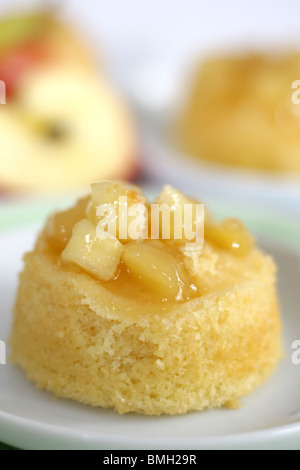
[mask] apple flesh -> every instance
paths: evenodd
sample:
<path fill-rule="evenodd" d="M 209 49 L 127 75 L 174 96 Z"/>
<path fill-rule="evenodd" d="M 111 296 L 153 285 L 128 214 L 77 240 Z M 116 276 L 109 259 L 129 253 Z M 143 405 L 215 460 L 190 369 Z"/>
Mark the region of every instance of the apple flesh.
<path fill-rule="evenodd" d="M 82 45 L 69 30 L 52 18 L 36 17 L 25 17 L 6 26 L 6 34 L 0 34 L 0 78 L 7 83 L 7 104 L 0 106 L 0 187 L 10 191 L 33 192 L 44 192 L 74 190 L 88 187 L 91 182 L 98 179 L 129 179 L 137 173 L 139 167 L 137 138 L 133 121 L 127 108 L 103 74 L 99 78 L 94 64 Z M 27 25 L 32 24 L 31 34 Z"/>

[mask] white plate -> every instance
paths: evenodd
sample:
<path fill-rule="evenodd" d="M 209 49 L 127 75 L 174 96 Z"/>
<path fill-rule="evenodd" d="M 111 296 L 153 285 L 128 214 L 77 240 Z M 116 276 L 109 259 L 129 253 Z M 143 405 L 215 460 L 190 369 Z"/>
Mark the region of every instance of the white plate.
<path fill-rule="evenodd" d="M 0 440 L 15 446 L 27 449 L 191 449 L 258 449 L 263 448 L 300 449 L 300 366 L 293 365 L 291 359 L 292 352 L 291 345 L 294 340 L 300 339 L 300 318 L 299 314 L 300 294 L 299 286 L 300 266 L 300 252 L 293 248 L 287 248 L 269 240 L 268 244 L 279 265 L 280 271 L 280 292 L 282 303 L 286 356 L 268 382 L 243 400 L 243 408 L 238 410 L 221 409 L 199 413 L 195 412 L 182 416 L 149 417 L 131 414 L 121 416 L 110 410 L 97 409 L 64 399 L 57 400 L 48 392 L 37 390 L 33 384 L 27 381 L 22 370 L 8 363 L 0 366 Z M 0 339 L 7 341 L 11 324 L 11 312 L 14 301 L 17 284 L 17 273 L 21 268 L 21 259 L 23 252 L 32 246 L 37 230 L 37 225 L 11 230 L 7 227 L 3 233 L 3 223 L 0 236 L 1 256 L 0 289 L 1 306 L 0 325 Z M 299 240 L 300 230 L 288 225 L 284 233 L 281 226 L 282 221 L 271 220 L 263 227 L 261 223 L 255 227 L 266 237 L 266 231 L 280 232 L 280 237 L 285 236 L 283 246 Z"/>

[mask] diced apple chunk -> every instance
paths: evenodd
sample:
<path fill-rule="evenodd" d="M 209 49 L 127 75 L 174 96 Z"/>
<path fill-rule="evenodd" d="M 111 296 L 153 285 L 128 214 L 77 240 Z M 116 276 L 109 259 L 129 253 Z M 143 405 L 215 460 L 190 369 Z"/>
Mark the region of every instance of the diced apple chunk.
<path fill-rule="evenodd" d="M 126 243 L 134 239 L 138 239 L 147 238 L 148 234 L 148 210 L 145 196 L 140 192 L 139 188 L 129 184 L 124 184 L 108 181 L 103 181 L 92 185 L 92 199 L 87 210 L 87 218 L 93 223 L 97 225 L 103 217 L 110 216 L 110 220 L 115 221 L 115 226 L 113 225 L 114 235 L 119 239 Z M 99 211 L 101 205 L 103 205 L 103 212 Z M 135 237 L 130 236 L 132 231 L 135 233 Z M 139 228 L 138 232 L 136 229 L 137 224 Z"/>
<path fill-rule="evenodd" d="M 57 251 L 62 251 L 66 246 L 72 235 L 72 230 L 75 224 L 86 216 L 86 209 L 90 199 L 89 197 L 85 197 L 87 198 L 80 199 L 74 207 L 62 212 L 54 213 L 49 219 L 45 228 L 45 234 L 48 242 L 51 247 Z"/>
<path fill-rule="evenodd" d="M 199 227 L 202 232 L 197 235 L 203 238 L 202 229 L 204 225 L 204 206 L 199 204 L 195 201 L 169 185 L 166 185 L 159 196 L 154 203 L 159 205 L 163 214 L 159 217 L 153 217 L 153 211 L 151 211 L 151 223 L 152 233 L 156 233 L 159 234 L 159 238 L 168 238 L 178 245 L 193 241 L 196 237 L 196 231 Z M 165 234 L 164 224 L 169 223 L 170 220 L 170 231 L 167 229 L 167 237 Z M 164 205 L 167 210 L 164 214 Z M 197 209 L 197 203 L 199 207 Z"/>
<path fill-rule="evenodd" d="M 102 182 L 95 183 L 91 185 L 92 189 L 92 201 L 93 205 L 97 207 L 99 204 L 114 203 L 112 204 L 118 203 L 119 198 L 122 196 L 127 196 L 128 200 L 128 205 L 135 203 L 143 203 L 146 201 L 145 197 L 141 194 L 140 190 L 136 186 L 128 184 L 122 184 L 117 182 L 107 181 L 100 181 Z"/>
<path fill-rule="evenodd" d="M 165 185 L 163 189 L 160 194 L 155 201 L 157 203 L 164 203 L 168 204 L 171 209 L 173 210 L 178 206 L 184 207 L 183 206 L 184 204 L 193 202 L 191 201 L 193 200 L 184 195 L 181 191 L 177 190 L 170 185 Z"/>
<path fill-rule="evenodd" d="M 225 219 L 219 224 L 206 224 L 205 229 L 205 238 L 213 243 L 222 249 L 230 251 L 238 255 L 243 256 L 247 255 L 251 251 L 255 244 L 255 241 L 253 237 L 241 221 L 234 219 Z"/>
<path fill-rule="evenodd" d="M 160 296 L 167 299 L 171 299 L 182 300 L 187 298 L 189 289 L 189 279 L 184 269 L 175 256 L 169 252 L 147 243 L 136 244 L 132 243 L 127 245 L 123 254 L 123 261 L 130 271 L 137 279 L 142 284 L 147 288 L 155 292 Z"/>
<path fill-rule="evenodd" d="M 72 236 L 67 246 L 61 255 L 64 262 L 76 264 L 93 276 L 102 281 L 107 281 L 113 279 L 116 275 L 124 248 L 122 244 L 116 239 L 100 239 L 97 235 L 95 225 L 86 219 L 83 219 L 74 226 Z"/>

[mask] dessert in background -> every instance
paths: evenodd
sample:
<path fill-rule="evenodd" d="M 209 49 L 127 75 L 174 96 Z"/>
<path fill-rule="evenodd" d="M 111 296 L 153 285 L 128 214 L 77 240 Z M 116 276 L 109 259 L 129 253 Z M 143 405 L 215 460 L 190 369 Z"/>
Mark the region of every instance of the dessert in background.
<path fill-rule="evenodd" d="M 300 105 L 292 103 L 292 83 L 300 77 L 300 53 L 294 53 L 273 55 L 251 54 L 238 56 L 218 57 L 209 59 L 198 67 L 176 130 L 180 147 L 187 153 L 201 159 L 216 163 L 244 168 L 274 172 L 300 172 Z"/>
<path fill-rule="evenodd" d="M 276 289 L 276 270 L 273 260 L 255 246 L 255 241 L 241 221 L 230 219 L 217 223 L 208 217 L 205 226 L 205 243 L 201 250 L 188 250 L 185 237 L 177 239 L 171 229 L 169 239 L 164 239 L 160 224 L 156 227 L 159 239 L 143 239 L 149 228 L 149 203 L 138 188 L 118 183 L 104 181 L 92 185 L 92 195 L 78 201 L 74 207 L 51 216 L 39 237 L 33 251 L 24 255 L 25 267 L 20 277 L 11 340 L 13 362 L 21 366 L 38 387 L 54 392 L 57 396 L 70 398 L 86 404 L 116 409 L 120 413 L 134 412 L 153 415 L 185 413 L 189 411 L 223 406 L 234 407 L 239 406 L 239 398 L 250 393 L 269 377 L 281 356 L 280 322 Z M 101 237 L 97 207 L 103 204 L 119 209 L 121 197 L 127 197 L 126 212 L 130 221 L 132 204 L 139 204 L 141 217 L 139 221 L 140 237 L 122 236 L 117 228 L 115 237 Z M 196 201 L 167 185 L 155 202 L 170 207 L 171 218 L 187 204 L 191 204 L 194 218 Z"/>
<path fill-rule="evenodd" d="M 0 79 L 5 82 L 7 95 L 6 104 L 0 106 L 0 189 L 6 190 L 35 192 L 74 189 L 88 185 L 96 178 L 120 178 L 125 179 L 133 177 L 137 170 L 138 148 L 134 125 L 129 111 L 85 46 L 69 28 L 55 18 L 53 14 L 44 12 L 33 14 L 21 15 L 4 19 L 0 23 Z"/>

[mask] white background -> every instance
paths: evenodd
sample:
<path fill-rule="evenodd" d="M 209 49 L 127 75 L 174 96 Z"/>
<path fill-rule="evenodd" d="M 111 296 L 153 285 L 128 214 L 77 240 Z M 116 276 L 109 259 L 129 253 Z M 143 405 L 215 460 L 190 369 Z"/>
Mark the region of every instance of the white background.
<path fill-rule="evenodd" d="M 101 44 L 112 62 L 120 64 L 133 59 L 141 54 L 158 54 L 167 61 L 174 63 L 186 60 L 197 51 L 206 51 L 230 46 L 239 47 L 263 45 L 288 43 L 295 46 L 300 45 L 300 2 L 296 0 L 254 0 L 248 1 L 226 0 L 73 0 L 55 0 L 46 3 L 56 6 L 62 17 L 74 19 L 83 28 L 87 30 L 95 44 Z M 13 10 L 18 6 L 25 9 L 32 5 L 43 6 L 46 2 L 40 1 L 1 0 L 0 13 L 6 10 Z"/>

